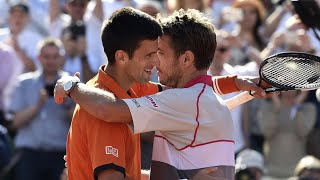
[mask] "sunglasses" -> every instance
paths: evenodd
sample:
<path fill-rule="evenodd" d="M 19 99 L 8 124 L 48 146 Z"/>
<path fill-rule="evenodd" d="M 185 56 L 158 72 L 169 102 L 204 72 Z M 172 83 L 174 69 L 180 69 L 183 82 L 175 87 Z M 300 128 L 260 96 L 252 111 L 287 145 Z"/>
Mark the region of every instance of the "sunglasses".
<path fill-rule="evenodd" d="M 218 50 L 216 51 L 221 51 L 219 52 L 223 53 L 229 50 L 229 47 L 221 47 L 216 49 Z"/>

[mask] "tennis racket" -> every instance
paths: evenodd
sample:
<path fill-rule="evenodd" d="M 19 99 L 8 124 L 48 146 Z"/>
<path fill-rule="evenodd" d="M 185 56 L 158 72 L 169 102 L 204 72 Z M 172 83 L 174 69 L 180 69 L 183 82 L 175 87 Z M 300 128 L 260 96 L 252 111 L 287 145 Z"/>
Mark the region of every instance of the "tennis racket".
<path fill-rule="evenodd" d="M 300 90 L 312 90 L 320 88 L 320 57 L 313 55 L 305 53 L 295 52 L 287 52 L 285 53 L 281 53 L 271 56 L 266 59 L 260 64 L 259 73 L 259 77 L 260 77 L 258 85 L 260 85 L 263 80 L 272 87 L 264 90 L 268 93 L 277 91 Z M 250 92 L 244 92 L 236 96 L 225 101 L 225 103 L 230 110 L 254 98 Z"/>

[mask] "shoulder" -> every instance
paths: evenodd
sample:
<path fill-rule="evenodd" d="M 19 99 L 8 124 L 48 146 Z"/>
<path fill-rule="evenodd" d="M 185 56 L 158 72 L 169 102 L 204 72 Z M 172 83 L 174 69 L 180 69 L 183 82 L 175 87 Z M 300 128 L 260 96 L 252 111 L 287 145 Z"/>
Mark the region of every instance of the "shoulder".
<path fill-rule="evenodd" d="M 205 95 L 209 95 L 210 93 L 214 94 L 214 93 L 211 87 L 207 85 L 200 83 L 187 88 L 180 88 L 168 89 L 163 91 L 156 94 L 156 96 L 160 97 L 166 100 L 178 101 L 181 103 L 188 101 L 192 101 L 201 96 Z"/>
<path fill-rule="evenodd" d="M 35 79 L 40 76 L 40 72 L 39 71 L 36 71 L 32 72 L 24 73 L 18 76 L 18 81 L 21 83 L 29 82 L 34 80 Z"/>
<path fill-rule="evenodd" d="M 35 31 L 32 31 L 28 29 L 26 29 L 22 31 L 20 35 L 22 39 L 23 37 L 24 41 L 26 39 L 30 40 L 37 41 L 43 38 L 43 36 L 39 33 Z"/>
<path fill-rule="evenodd" d="M 72 126 L 75 127 L 81 127 L 93 132 L 101 134 L 109 134 L 112 132 L 113 135 L 117 134 L 116 136 L 121 133 L 125 134 L 125 133 L 128 129 L 128 127 L 126 123 L 117 123 L 107 122 L 103 120 L 97 118 L 92 115 L 78 105 L 77 105 L 74 111 L 74 114 L 72 120 Z"/>

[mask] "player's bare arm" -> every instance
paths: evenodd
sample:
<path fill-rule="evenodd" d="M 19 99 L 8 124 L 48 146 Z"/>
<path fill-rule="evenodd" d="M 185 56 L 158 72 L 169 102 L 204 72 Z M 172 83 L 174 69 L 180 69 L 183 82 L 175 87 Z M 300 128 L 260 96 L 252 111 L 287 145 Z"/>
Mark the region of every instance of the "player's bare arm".
<path fill-rule="evenodd" d="M 107 122 L 116 122 L 127 123 L 132 122 L 132 119 L 129 108 L 124 101 L 120 99 L 115 97 L 112 93 L 80 83 L 76 83 L 72 89 L 69 93 L 69 95 L 72 99 L 89 113 L 98 118 Z M 65 86 L 68 82 L 72 81 L 79 82 L 79 78 L 76 76 L 65 76 L 57 81 L 54 92 L 55 94 L 54 96 L 56 103 L 61 104 L 65 98 L 69 98 L 65 90 Z"/>
<path fill-rule="evenodd" d="M 88 112 L 94 116 L 98 118 L 107 122 L 118 122 L 127 123 L 132 122 L 131 114 L 129 108 L 124 101 L 115 97 L 112 93 L 96 88 L 88 86 L 82 83 L 77 83 L 70 92 L 69 96 L 78 104 Z M 67 76 L 63 77 L 57 81 L 55 88 L 55 95 L 54 93 L 55 101 L 59 104 L 61 104 L 65 98 L 69 98 L 65 90 L 65 84 L 71 80 L 78 82 L 80 82 L 79 77 L 78 79 L 79 74 L 75 74 L 75 76 Z M 247 91 L 251 90 L 259 93 L 255 94 L 263 93 L 263 89 L 257 86 L 254 82 L 255 77 L 245 77 L 239 76 L 234 79 L 234 82 L 240 92 L 242 90 Z"/>

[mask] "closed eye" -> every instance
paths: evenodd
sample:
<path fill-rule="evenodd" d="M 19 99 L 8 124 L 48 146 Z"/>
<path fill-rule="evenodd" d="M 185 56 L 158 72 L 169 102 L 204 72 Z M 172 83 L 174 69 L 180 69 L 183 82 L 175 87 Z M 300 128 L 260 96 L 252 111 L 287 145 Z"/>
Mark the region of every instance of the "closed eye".
<path fill-rule="evenodd" d="M 157 53 L 159 55 L 163 55 L 164 53 L 163 52 L 158 50 Z"/>

